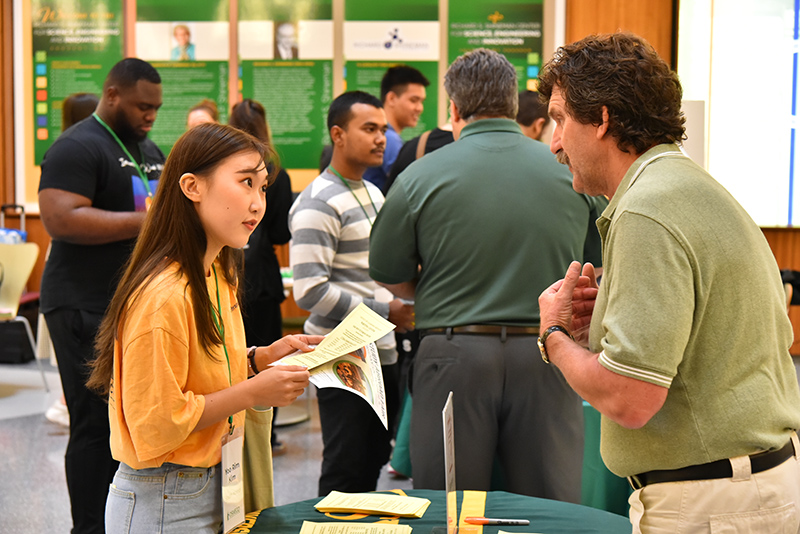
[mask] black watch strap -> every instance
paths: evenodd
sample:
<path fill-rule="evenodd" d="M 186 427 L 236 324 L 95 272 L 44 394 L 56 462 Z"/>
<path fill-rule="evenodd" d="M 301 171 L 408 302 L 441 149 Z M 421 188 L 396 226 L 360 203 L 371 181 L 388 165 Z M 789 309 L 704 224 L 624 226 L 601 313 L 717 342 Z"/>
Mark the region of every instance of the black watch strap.
<path fill-rule="evenodd" d="M 255 357 L 257 346 L 253 346 L 248 349 L 247 357 L 251 368 L 255 374 L 258 374 L 259 372 L 255 362 Z"/>
<path fill-rule="evenodd" d="M 547 352 L 545 343 L 550 334 L 559 331 L 567 335 L 570 339 L 574 340 L 573 336 L 569 333 L 567 329 L 560 325 L 554 325 L 547 328 L 540 336 L 538 340 L 538 346 L 539 346 L 542 358 L 545 363 L 549 364 L 550 362 Z"/>

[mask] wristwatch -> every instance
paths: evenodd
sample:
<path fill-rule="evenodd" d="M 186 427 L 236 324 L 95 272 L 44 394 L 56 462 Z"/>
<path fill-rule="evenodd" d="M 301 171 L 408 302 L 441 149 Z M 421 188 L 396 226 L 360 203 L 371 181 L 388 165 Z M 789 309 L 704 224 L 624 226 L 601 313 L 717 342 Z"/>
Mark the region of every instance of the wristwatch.
<path fill-rule="evenodd" d="M 247 358 L 249 362 L 251 368 L 255 374 L 259 374 L 259 370 L 256 365 L 255 361 L 255 357 L 257 346 L 253 346 L 248 349 Z"/>
<path fill-rule="evenodd" d="M 554 325 L 547 328 L 539 337 L 537 341 L 541 354 L 543 360 L 546 364 L 550 364 L 545 344 L 547 339 L 550 334 L 554 332 L 559 331 L 567 335 L 570 339 L 574 341 L 573 336 L 562 326 L 558 325 Z"/>

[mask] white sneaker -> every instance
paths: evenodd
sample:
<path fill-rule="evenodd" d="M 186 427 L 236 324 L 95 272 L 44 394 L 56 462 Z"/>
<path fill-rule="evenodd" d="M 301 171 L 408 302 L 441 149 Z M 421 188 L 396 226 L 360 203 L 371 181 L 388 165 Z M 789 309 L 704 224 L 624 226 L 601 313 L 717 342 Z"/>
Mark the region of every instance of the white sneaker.
<path fill-rule="evenodd" d="M 44 413 L 47 420 L 54 423 L 68 428 L 70 424 L 69 415 L 66 405 L 62 404 L 60 400 L 58 400 Z"/>

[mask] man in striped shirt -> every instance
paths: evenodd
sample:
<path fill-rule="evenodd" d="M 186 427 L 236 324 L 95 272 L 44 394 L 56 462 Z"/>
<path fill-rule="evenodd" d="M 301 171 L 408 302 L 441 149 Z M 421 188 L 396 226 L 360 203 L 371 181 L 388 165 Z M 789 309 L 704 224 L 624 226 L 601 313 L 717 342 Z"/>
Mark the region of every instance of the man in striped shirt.
<path fill-rule="evenodd" d="M 342 94 L 331 104 L 328 116 L 328 126 L 333 146 L 332 162 L 298 197 L 289 214 L 292 237 L 290 259 L 294 277 L 294 297 L 300 307 L 312 312 L 304 326 L 305 333 L 327 334 L 361 302 L 394 323 L 400 332 L 413 328 L 413 307 L 391 297 L 382 300 L 376 293 L 380 288 L 368 275 L 369 238 L 371 227 L 384 200 L 379 188 L 361 178 L 367 168 L 381 164 L 386 142 L 387 119 L 380 101 L 368 93 L 355 91 Z M 377 342 L 383 370 L 390 422 L 389 431 L 385 429 L 368 404 L 352 393 L 335 388 L 327 388 L 317 391 L 324 448 L 318 494 L 325 495 L 331 491 L 360 492 L 375 490 L 381 467 L 388 461 L 391 451 L 390 438 L 398 401 L 390 395 L 398 389 L 393 386 L 397 356 L 393 332 Z"/>

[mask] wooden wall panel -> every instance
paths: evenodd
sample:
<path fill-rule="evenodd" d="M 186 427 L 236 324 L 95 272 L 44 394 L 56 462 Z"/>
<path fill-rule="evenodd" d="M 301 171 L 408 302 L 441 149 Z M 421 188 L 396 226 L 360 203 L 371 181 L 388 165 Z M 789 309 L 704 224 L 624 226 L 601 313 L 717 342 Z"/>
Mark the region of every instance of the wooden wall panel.
<path fill-rule="evenodd" d="M 665 61 L 672 66 L 673 34 L 673 3 L 678 0 L 650 0 L 646 1 L 636 0 L 567 0 L 566 9 L 566 41 L 570 43 L 592 34 L 611 33 L 619 30 L 630 31 L 639 35 L 648 40 Z"/>
<path fill-rule="evenodd" d="M 0 198 L 3 204 L 13 202 L 14 196 L 13 186 L 14 176 L 14 132 L 13 93 L 13 33 L 12 0 L 0 0 Z"/>
<path fill-rule="evenodd" d="M 281 309 L 284 325 L 284 334 L 295 333 L 302 333 L 302 324 L 305 318 L 309 316 L 309 312 L 299 308 L 295 301 L 291 292 L 281 305 Z M 289 244 L 275 246 L 275 252 L 281 267 L 287 267 L 290 265 L 289 258 Z"/>
<path fill-rule="evenodd" d="M 762 230 L 766 238 L 769 243 L 780 269 L 790 269 L 800 271 L 800 228 L 763 228 Z M 791 306 L 789 310 L 789 316 L 794 328 L 794 342 L 790 350 L 793 355 L 800 355 L 800 306 Z"/>

